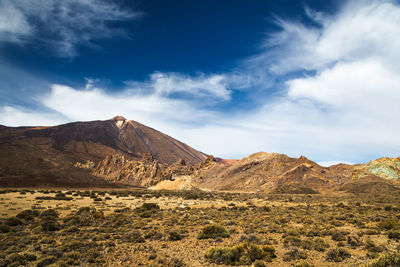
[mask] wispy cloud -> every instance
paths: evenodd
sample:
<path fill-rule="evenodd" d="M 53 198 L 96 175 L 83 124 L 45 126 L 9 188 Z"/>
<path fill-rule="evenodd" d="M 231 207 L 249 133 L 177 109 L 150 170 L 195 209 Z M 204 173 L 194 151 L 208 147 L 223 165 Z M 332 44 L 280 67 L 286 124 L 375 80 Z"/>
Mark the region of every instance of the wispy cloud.
<path fill-rule="evenodd" d="M 141 90 L 145 93 L 153 93 L 159 96 L 165 96 L 167 97 L 178 93 L 192 97 L 194 96 L 198 98 L 207 97 L 215 98 L 223 100 L 229 100 L 231 92 L 226 83 L 227 77 L 223 75 L 215 74 L 210 75 L 200 74 L 196 76 L 190 76 L 177 73 L 168 73 L 156 72 L 151 74 L 149 80 L 145 82 L 139 82 L 131 81 L 125 82 L 128 86 L 137 90 Z"/>
<path fill-rule="evenodd" d="M 48 1 L 34 0 L 0 0 L 0 42 L 12 42 L 26 45 L 31 42 L 51 48 L 58 57 L 73 57 L 77 55 L 77 45 L 92 46 L 96 45 L 92 42 L 96 40 L 118 36 L 128 37 L 128 33 L 119 27 L 112 26 L 112 23 L 126 21 L 140 17 L 140 13 L 123 9 L 118 5 L 111 1 L 99 0 L 52 0 Z"/>

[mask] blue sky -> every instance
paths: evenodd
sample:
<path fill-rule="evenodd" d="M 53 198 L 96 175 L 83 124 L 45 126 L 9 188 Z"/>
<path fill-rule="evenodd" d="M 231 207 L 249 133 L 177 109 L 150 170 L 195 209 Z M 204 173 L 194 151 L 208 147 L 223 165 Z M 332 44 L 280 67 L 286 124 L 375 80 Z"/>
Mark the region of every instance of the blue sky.
<path fill-rule="evenodd" d="M 116 115 L 122 115 L 162 131 L 204 152 L 226 158 L 239 158 L 258 151 L 286 153 L 291 156 L 304 155 L 318 162 L 363 162 L 383 156 L 399 157 L 400 145 L 399 125 L 400 100 L 400 6 L 398 1 L 349 0 L 337 1 L 243 1 L 144 1 L 66 0 L 62 1 L 0 0 L 0 124 L 11 126 L 32 125 L 54 125 L 72 121 L 82 121 L 111 118 Z"/>

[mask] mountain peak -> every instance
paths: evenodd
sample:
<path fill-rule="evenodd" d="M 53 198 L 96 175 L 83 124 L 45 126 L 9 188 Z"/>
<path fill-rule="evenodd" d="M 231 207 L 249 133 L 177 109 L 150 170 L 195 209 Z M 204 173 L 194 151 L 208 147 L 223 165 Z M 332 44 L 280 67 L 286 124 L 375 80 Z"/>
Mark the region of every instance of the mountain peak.
<path fill-rule="evenodd" d="M 116 121 L 126 121 L 127 119 L 122 116 L 118 115 L 114 117 L 109 120 Z"/>
<path fill-rule="evenodd" d="M 123 125 L 124 125 L 127 120 L 122 116 L 116 116 L 112 118 L 111 121 L 115 122 L 116 126 L 120 129 L 121 129 Z"/>

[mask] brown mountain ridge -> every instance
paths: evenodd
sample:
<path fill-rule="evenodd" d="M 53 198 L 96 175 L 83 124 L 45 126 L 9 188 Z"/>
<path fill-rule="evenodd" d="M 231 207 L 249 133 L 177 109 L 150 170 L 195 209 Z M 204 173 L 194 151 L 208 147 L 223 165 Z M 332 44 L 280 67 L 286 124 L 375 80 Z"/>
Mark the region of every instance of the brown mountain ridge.
<path fill-rule="evenodd" d="M 75 122 L 52 127 L 0 127 L 0 186 L 90 186 L 94 187 L 135 186 L 163 189 L 164 183 L 169 189 L 180 188 L 196 188 L 208 190 L 283 193 L 315 193 L 336 190 L 352 192 L 366 191 L 369 186 L 379 186 L 390 191 L 397 190 L 397 182 L 400 178 L 400 159 L 382 158 L 366 164 L 349 165 L 341 164 L 328 167 L 323 167 L 305 157 L 293 158 L 283 154 L 260 152 L 239 160 L 228 160 L 208 156 L 165 134 L 132 120 L 128 120 L 121 116 L 117 116 L 111 119 L 103 121 Z M 163 183 L 164 179 L 170 182 Z"/>

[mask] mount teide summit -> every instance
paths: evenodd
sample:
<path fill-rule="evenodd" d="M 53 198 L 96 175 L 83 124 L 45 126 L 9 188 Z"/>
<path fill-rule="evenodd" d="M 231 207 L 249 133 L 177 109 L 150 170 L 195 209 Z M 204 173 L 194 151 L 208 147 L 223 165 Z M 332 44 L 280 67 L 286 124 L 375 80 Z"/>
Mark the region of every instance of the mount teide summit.
<path fill-rule="evenodd" d="M 182 159 L 189 165 L 197 164 L 205 159 L 206 155 L 169 136 L 135 121 L 128 120 L 120 115 L 109 120 L 101 121 L 75 122 L 52 127 L 0 127 L 0 185 L 43 185 L 47 184 L 70 185 L 105 185 L 109 184 L 103 179 L 92 175 L 89 170 L 74 167 L 77 162 L 91 161 L 96 162 L 102 160 L 108 156 L 121 155 L 128 159 L 139 160 L 145 155 L 150 155 L 160 163 L 169 165 Z"/>

